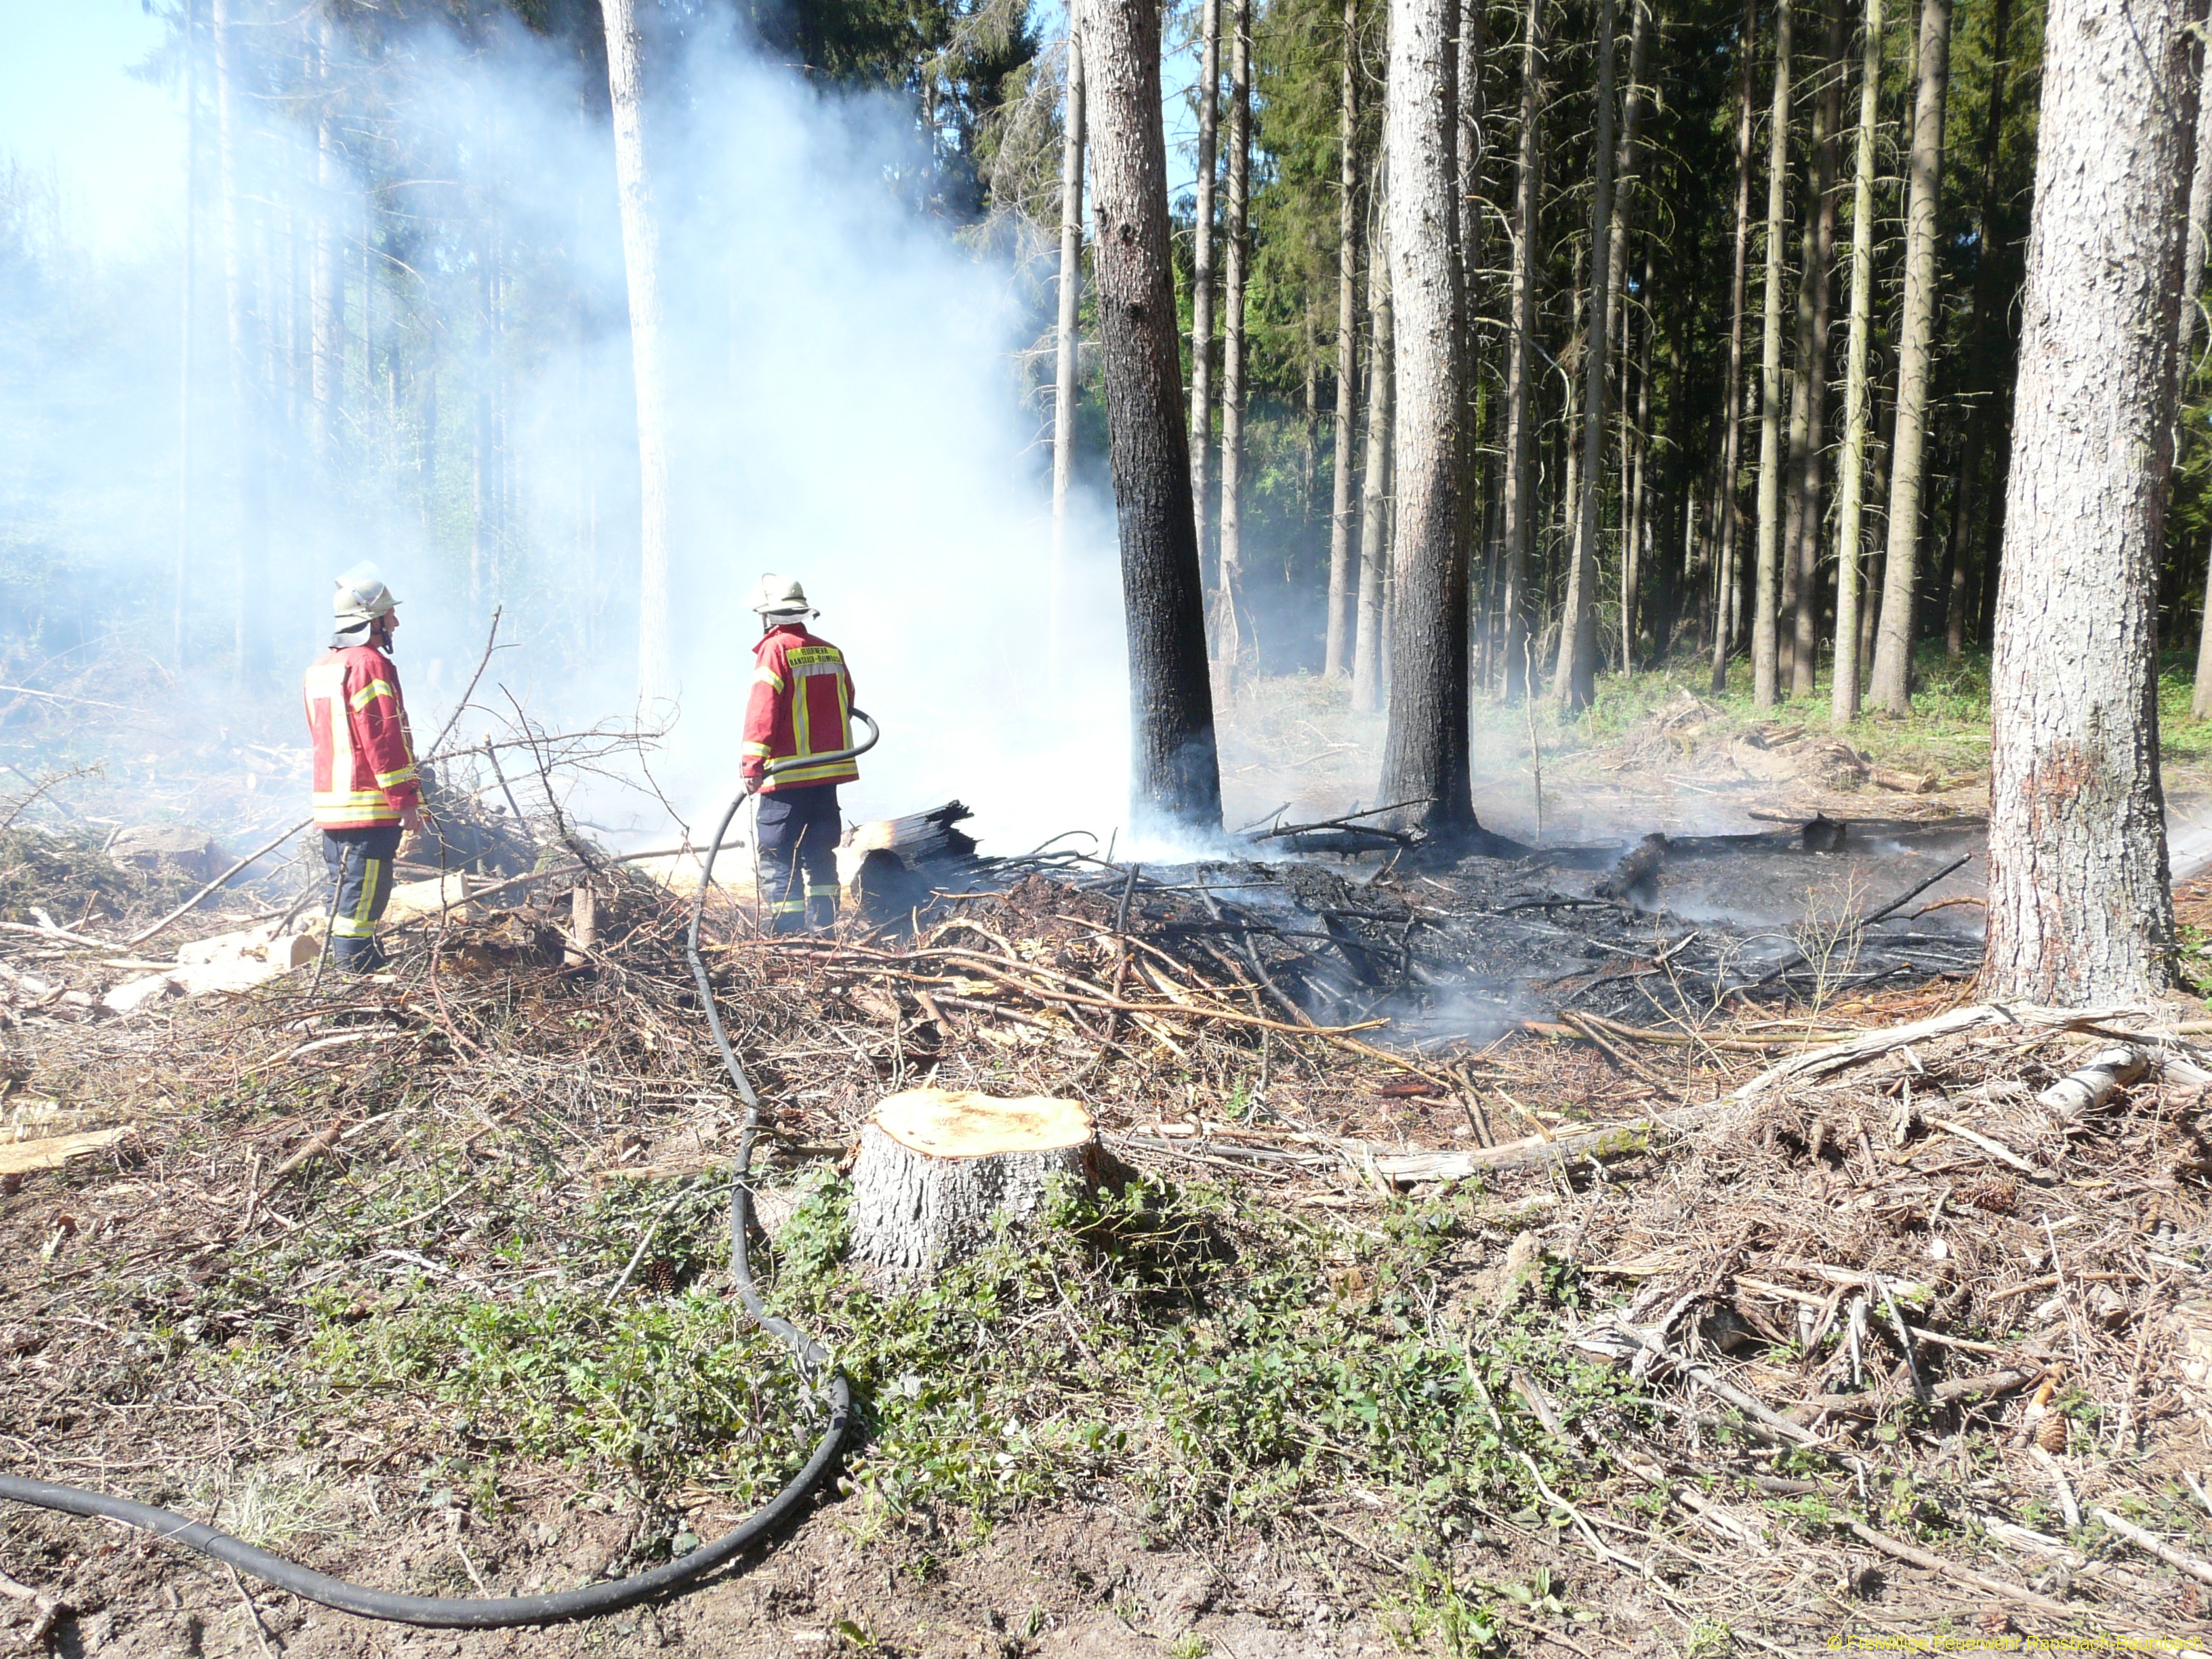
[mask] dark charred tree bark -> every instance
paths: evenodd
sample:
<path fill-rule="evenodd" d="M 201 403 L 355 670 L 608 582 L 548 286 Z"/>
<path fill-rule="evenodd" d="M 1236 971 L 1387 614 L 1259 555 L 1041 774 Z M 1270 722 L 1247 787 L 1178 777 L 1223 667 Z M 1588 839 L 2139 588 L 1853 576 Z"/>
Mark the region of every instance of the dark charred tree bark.
<path fill-rule="evenodd" d="M 1891 471 L 1885 586 L 1869 699 L 1899 717 L 1910 712 L 1910 685 L 1918 567 L 1917 550 L 1926 467 L 1925 450 L 1936 314 L 1938 211 L 1943 149 L 1950 0 L 1922 0 L 1915 111 L 1910 161 L 1905 284 L 1900 314 L 1897 410 Z"/>
<path fill-rule="evenodd" d="M 1358 104 L 1357 0 L 1344 0 L 1340 76 L 1340 185 L 1334 446 L 1328 595 L 1324 675 L 1334 679 L 1349 673 L 1350 608 L 1356 598 L 1354 516 L 1356 513 L 1354 452 L 1358 374 L 1358 313 L 1357 297 L 1361 220 L 1358 210 Z"/>
<path fill-rule="evenodd" d="M 2146 998 L 2172 983 L 2174 924 L 2164 829 L 2156 694 L 2157 590 L 2177 386 L 2177 315 L 2198 89 L 2196 46 L 2184 8 L 2108 0 L 2053 0 L 2045 26 L 2039 138 L 1992 680 L 1992 774 L 1984 994 L 2075 1006 Z"/>
<path fill-rule="evenodd" d="M 1469 779 L 1466 521 L 1462 445 L 1465 400 L 1462 276 L 1457 252 L 1455 0 L 1392 0 L 1392 35 L 1385 106 L 1391 177 L 1387 209 L 1397 376 L 1395 530 L 1389 720 L 1381 787 L 1385 801 L 1421 801 L 1404 816 L 1442 835 L 1458 836 L 1475 830 Z"/>
<path fill-rule="evenodd" d="M 1078 0 L 1077 27 L 1085 49 L 1094 196 L 1094 274 L 1123 579 L 1133 728 L 1132 821 L 1153 832 L 1219 830 L 1220 788 L 1184 410 L 1168 211 L 1161 100 L 1159 9 L 1146 0 Z"/>
<path fill-rule="evenodd" d="M 1802 447 L 1791 475 L 1794 525 L 1790 531 L 1790 562 L 1798 575 L 1791 610 L 1791 696 L 1802 700 L 1814 693 L 1820 586 L 1820 530 L 1825 516 L 1823 478 L 1832 326 L 1832 267 L 1837 206 L 1837 175 L 1844 55 L 1848 45 L 1844 0 L 1831 0 L 1828 36 L 1823 60 L 1827 83 L 1815 112 L 1812 187 L 1802 283 L 1801 321 L 1806 325 L 1797 380 L 1806 397 Z"/>

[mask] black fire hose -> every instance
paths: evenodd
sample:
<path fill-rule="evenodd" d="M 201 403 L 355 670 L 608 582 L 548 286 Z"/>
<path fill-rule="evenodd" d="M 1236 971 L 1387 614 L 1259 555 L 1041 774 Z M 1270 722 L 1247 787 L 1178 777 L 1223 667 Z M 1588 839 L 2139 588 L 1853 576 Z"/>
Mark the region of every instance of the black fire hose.
<path fill-rule="evenodd" d="M 440 1628 L 495 1628 L 550 1623 L 612 1612 L 699 1580 L 793 1516 L 830 1469 L 849 1425 L 852 1401 L 848 1380 L 833 1369 L 829 1374 L 830 1421 L 805 1465 L 765 1506 L 722 1536 L 657 1568 L 616 1581 L 548 1595 L 504 1598 L 468 1599 L 392 1594 L 362 1587 L 299 1565 L 172 1510 L 76 1487 L 0 1474 L 0 1498 L 82 1516 L 117 1520 L 199 1552 L 304 1599 L 372 1619 Z M 710 1030 L 726 1070 L 747 1109 L 732 1177 L 731 1202 L 732 1278 L 738 1298 L 757 1323 L 782 1341 L 808 1372 L 829 1364 L 830 1356 L 814 1340 L 766 1310 L 751 1276 L 747 1243 L 750 1163 L 760 1122 L 759 1099 L 726 1036 L 697 943 L 715 857 L 745 794 L 741 793 L 724 813 L 706 854 L 685 945 Z M 852 716 L 868 726 L 868 738 L 848 750 L 805 757 L 808 766 L 855 757 L 872 747 L 881 734 L 873 720 L 855 708 Z"/>

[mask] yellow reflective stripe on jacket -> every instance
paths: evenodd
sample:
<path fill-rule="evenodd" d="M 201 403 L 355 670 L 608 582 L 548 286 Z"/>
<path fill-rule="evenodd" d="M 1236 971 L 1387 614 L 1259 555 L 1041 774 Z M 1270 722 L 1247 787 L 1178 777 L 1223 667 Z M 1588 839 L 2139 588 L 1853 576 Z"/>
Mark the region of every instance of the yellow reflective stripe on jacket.
<path fill-rule="evenodd" d="M 769 758 L 772 753 L 769 745 L 764 743 L 748 741 L 741 744 L 741 752 L 748 757 Z"/>
<path fill-rule="evenodd" d="M 849 757 L 843 759 L 780 767 L 773 773 L 765 787 L 771 790 L 797 784 L 828 781 L 846 781 L 858 779 L 858 767 Z"/>
<path fill-rule="evenodd" d="M 785 689 L 785 682 L 775 671 L 763 665 L 757 667 L 753 678 L 756 683 L 763 684 L 780 692 Z"/>
<path fill-rule="evenodd" d="M 405 766 L 392 772 L 375 774 L 376 781 L 381 789 L 389 789 L 403 783 L 418 781 L 417 768 L 410 763 Z"/>
<path fill-rule="evenodd" d="M 390 683 L 380 678 L 364 686 L 352 696 L 349 702 L 350 708 L 356 712 L 364 708 L 379 696 L 394 697 L 395 694 Z"/>

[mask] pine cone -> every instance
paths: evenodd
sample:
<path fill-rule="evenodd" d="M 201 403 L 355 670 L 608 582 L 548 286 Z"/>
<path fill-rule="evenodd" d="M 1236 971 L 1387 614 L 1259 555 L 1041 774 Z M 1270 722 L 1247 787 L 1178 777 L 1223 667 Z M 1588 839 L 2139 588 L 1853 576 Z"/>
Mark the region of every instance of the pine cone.
<path fill-rule="evenodd" d="M 2037 1443 L 2045 1451 L 2053 1454 L 2063 1454 L 2067 1449 L 2069 1442 L 2069 1419 L 2058 1413 L 2047 1411 L 2037 1425 L 2034 1437 Z"/>

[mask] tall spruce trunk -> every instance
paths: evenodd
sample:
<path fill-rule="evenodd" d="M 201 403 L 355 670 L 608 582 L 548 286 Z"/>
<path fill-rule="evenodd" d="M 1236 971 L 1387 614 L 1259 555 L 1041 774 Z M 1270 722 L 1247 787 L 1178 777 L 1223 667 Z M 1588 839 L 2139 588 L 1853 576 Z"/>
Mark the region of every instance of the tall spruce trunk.
<path fill-rule="evenodd" d="M 2179 324 L 2177 364 L 2180 396 L 2185 399 L 2197 361 L 2205 269 L 2212 252 L 2207 233 L 2212 231 L 2212 50 L 2203 53 L 2194 160 L 2186 223 L 2181 311 Z M 2208 567 L 2192 698 L 2191 718 L 2200 720 L 2212 718 L 2212 566 Z M 2176 432 L 2177 452 L 2183 441 Z"/>
<path fill-rule="evenodd" d="M 1764 710 L 1775 705 L 1778 689 L 1778 616 L 1784 456 L 1783 447 L 1783 313 L 1788 189 L 1792 0 L 1778 0 L 1775 24 L 1775 61 L 1772 103 L 1770 116 L 1769 194 L 1766 219 L 1760 380 L 1760 461 L 1757 504 L 1757 548 L 1752 640 L 1754 707 Z"/>
<path fill-rule="evenodd" d="M 1345 0 L 1345 37 L 1336 88 L 1336 449 L 1329 471 L 1329 627 L 1322 653 L 1322 674 L 1333 680 L 1352 672 L 1352 605 L 1358 596 L 1351 518 L 1358 511 L 1351 450 L 1358 421 L 1360 376 L 1360 21 L 1358 0 Z"/>
<path fill-rule="evenodd" d="M 640 528 L 638 680 L 641 698 L 672 696 L 675 689 L 670 638 L 670 513 L 667 456 L 667 377 L 659 283 L 660 231 L 640 118 L 640 43 L 634 0 L 603 0 L 616 166 L 629 317 L 640 472 Z"/>
<path fill-rule="evenodd" d="M 1219 830 L 1220 788 L 1181 374 L 1181 355 L 1170 237 L 1160 76 L 1160 12 L 1149 0 L 1078 0 L 1076 26 L 1085 48 L 1093 186 L 1094 277 L 1121 562 L 1132 715 L 1132 823 L 1150 833 Z"/>
<path fill-rule="evenodd" d="M 1575 520 L 1553 698 L 1561 709 L 1585 708 L 1594 695 L 1597 650 L 1595 629 L 1596 550 L 1601 527 L 1607 362 L 1613 318 L 1615 0 L 1600 0 L 1597 42 L 1598 76 L 1591 200 L 1589 283 L 1583 340 L 1583 380 L 1579 489 L 1571 494 Z"/>
<path fill-rule="evenodd" d="M 1541 168 L 1540 125 L 1543 106 L 1543 0 L 1528 0 L 1522 46 L 1522 91 L 1516 167 L 1516 228 L 1511 258 L 1511 317 L 1507 362 L 1504 495 L 1504 694 L 1509 700 L 1533 694 L 1533 653 L 1530 647 L 1528 581 L 1537 508 L 1534 498 L 1533 393 L 1540 372 L 1535 346 L 1536 279 L 1535 246 L 1540 223 Z"/>
<path fill-rule="evenodd" d="M 1469 640 L 1468 674 L 1470 698 L 1485 688 L 1491 656 L 1486 579 L 1494 574 L 1494 544 L 1491 532 L 1496 502 L 1494 493 L 1483 488 L 1486 471 L 1480 451 L 1488 438 L 1489 399 L 1478 369 L 1478 314 L 1485 284 L 1487 140 L 1484 65 L 1486 41 L 1486 0 L 1456 0 L 1456 129 L 1455 155 L 1457 168 L 1458 241 L 1462 307 L 1465 408 L 1462 450 L 1468 501 Z"/>
<path fill-rule="evenodd" d="M 1224 236 L 1226 256 L 1224 276 L 1218 580 L 1212 641 L 1215 656 L 1232 675 L 1244 671 L 1242 544 L 1242 497 L 1245 389 L 1247 264 L 1249 242 L 1250 94 L 1250 0 L 1231 0 L 1232 21 L 1231 59 Z"/>
<path fill-rule="evenodd" d="M 1735 647 L 1740 584 L 1738 571 L 1739 515 L 1736 497 L 1739 481 L 1743 397 L 1743 343 L 1750 226 L 1751 161 L 1757 33 L 1756 0 L 1747 0 L 1739 49 L 1741 56 L 1741 104 L 1736 145 L 1738 161 L 1733 270 L 1730 295 L 1730 328 L 1725 391 L 1727 406 L 1722 475 L 1723 507 L 1711 684 L 1714 693 L 1725 690 L 1729 656 Z"/>
<path fill-rule="evenodd" d="M 1392 34 L 1384 112 L 1392 173 L 1387 204 L 1398 399 L 1389 700 L 1380 799 L 1410 804 L 1401 818 L 1453 837 L 1475 830 L 1468 765 L 1467 518 L 1462 447 L 1465 398 L 1462 273 L 1458 260 L 1455 33 L 1458 0 L 1391 0 Z"/>
<path fill-rule="evenodd" d="M 345 355 L 345 244 L 342 216 L 345 210 L 345 167 L 339 143 L 332 63 L 336 31 L 327 14 L 316 20 L 316 52 L 319 82 L 316 125 L 317 170 L 312 302 L 312 392 L 313 444 L 318 465 L 326 471 L 336 465 L 342 417 Z"/>
<path fill-rule="evenodd" d="M 1057 305 L 1052 501 L 1052 531 L 1048 618 L 1049 671 L 1056 682 L 1063 672 L 1067 580 L 1066 520 L 1074 454 L 1079 368 L 1079 323 L 1085 109 L 1082 47 L 1071 16 L 1067 39 L 1061 179 L 1061 217 Z"/>
<path fill-rule="evenodd" d="M 269 562 L 268 466 L 261 313 L 255 306 L 245 216 L 246 120 L 240 82 L 243 66 L 235 0 L 213 0 L 210 20 L 216 87 L 218 183 L 238 515 L 232 550 L 233 673 L 240 680 L 257 674 L 264 665 L 266 635 L 263 624 Z"/>
<path fill-rule="evenodd" d="M 1994 236 L 2000 201 L 1999 160 L 2009 68 L 2008 54 L 2011 0 L 1995 0 L 1990 27 L 1990 77 L 1981 148 L 1978 234 L 1966 363 L 1967 389 L 1972 398 L 1954 490 L 1953 557 L 1946 595 L 1946 656 L 1955 662 L 1961 655 L 1980 583 L 1972 541 L 1983 462 L 1996 422 L 2005 368 L 1996 310 L 2004 301 L 1996 287 L 1997 267 Z"/>
<path fill-rule="evenodd" d="M 1653 0 L 1631 0 L 1631 42 L 1627 83 L 1622 93 L 1622 118 L 1613 166 L 1613 190 L 1608 237 L 1613 281 L 1608 294 L 1607 338 L 1620 338 L 1620 451 L 1625 483 L 1621 614 L 1624 673 L 1633 673 L 1637 574 L 1644 486 L 1642 423 L 1648 413 L 1648 385 L 1640 393 L 1635 438 L 1631 441 L 1626 386 L 1630 368 L 1626 275 L 1638 179 L 1636 144 L 1647 93 L 1645 83 L 1650 40 L 1656 27 Z M 1648 322 L 1643 337 L 1647 369 L 1650 329 Z"/>
<path fill-rule="evenodd" d="M 1838 463 L 1838 582 L 1830 719 L 1838 725 L 1855 720 L 1859 714 L 1863 547 L 1863 520 L 1870 421 L 1869 365 L 1874 276 L 1874 191 L 1882 51 L 1882 0 L 1866 0 L 1862 40 L 1861 98 L 1854 180 L 1851 276 L 1845 346 L 1844 433 Z"/>
<path fill-rule="evenodd" d="M 1359 265 L 1361 220 L 1358 210 L 1358 0 L 1344 0 L 1340 73 L 1340 183 L 1335 401 L 1329 575 L 1324 666 L 1326 678 L 1339 678 L 1350 673 L 1351 607 L 1357 597 L 1354 536 L 1355 495 L 1354 447 L 1358 375 L 1357 280 Z"/>
<path fill-rule="evenodd" d="M 1383 702 L 1386 576 L 1390 556 L 1390 513 L 1392 493 L 1393 431 L 1395 416 L 1393 325 L 1386 229 L 1370 249 L 1368 270 L 1370 345 L 1356 626 L 1353 655 L 1352 704 L 1357 712 L 1376 713 Z M 1384 167 L 1378 158 L 1374 178 L 1378 207 L 1384 194 Z"/>
<path fill-rule="evenodd" d="M 1201 568 L 1210 580 L 1214 543 L 1210 520 L 1213 501 L 1211 483 L 1213 398 L 1215 241 L 1220 70 L 1219 28 L 1221 8 L 1234 0 L 1200 0 L 1201 38 L 1191 299 L 1191 368 L 1188 425 L 1190 478 Z"/>
<path fill-rule="evenodd" d="M 1919 531 L 1926 471 L 1926 438 L 1937 304 L 1937 221 L 1943 149 L 1950 0 L 1922 0 L 1908 201 L 1905 284 L 1901 310 L 1897 409 L 1887 519 L 1887 552 L 1881 616 L 1869 696 L 1888 714 L 1901 716 L 1909 713 Z"/>
<path fill-rule="evenodd" d="M 1820 532 L 1825 519 L 1824 475 L 1832 325 L 1832 273 L 1837 204 L 1837 173 L 1844 57 L 1848 43 L 1844 0 L 1831 0 L 1827 36 L 1822 63 L 1826 84 L 1815 112 L 1813 153 L 1813 180 L 1802 285 L 1810 294 L 1800 313 L 1810 322 L 1797 380 L 1806 396 L 1804 440 L 1797 466 L 1791 473 L 1796 523 L 1791 533 L 1790 562 L 1798 574 L 1791 618 L 1791 696 L 1806 700 L 1814 696 L 1820 585 Z"/>
<path fill-rule="evenodd" d="M 2053 0 L 2045 24 L 2039 139 L 1992 676 L 1991 799 L 1984 995 L 2074 1006 L 2146 1000 L 2174 982 L 2174 922 L 2164 827 L 2157 703 L 2157 594 L 2177 387 L 2177 322 L 2201 48 L 2181 5 L 2140 6 L 2121 0 Z"/>
<path fill-rule="evenodd" d="M 183 234 L 179 276 L 179 319 L 177 497 L 177 522 L 173 568 L 171 632 L 172 665 L 181 673 L 185 664 L 186 617 L 196 549 L 195 483 L 196 372 L 201 153 L 200 63 L 198 0 L 184 0 L 179 20 L 185 137 Z"/>

